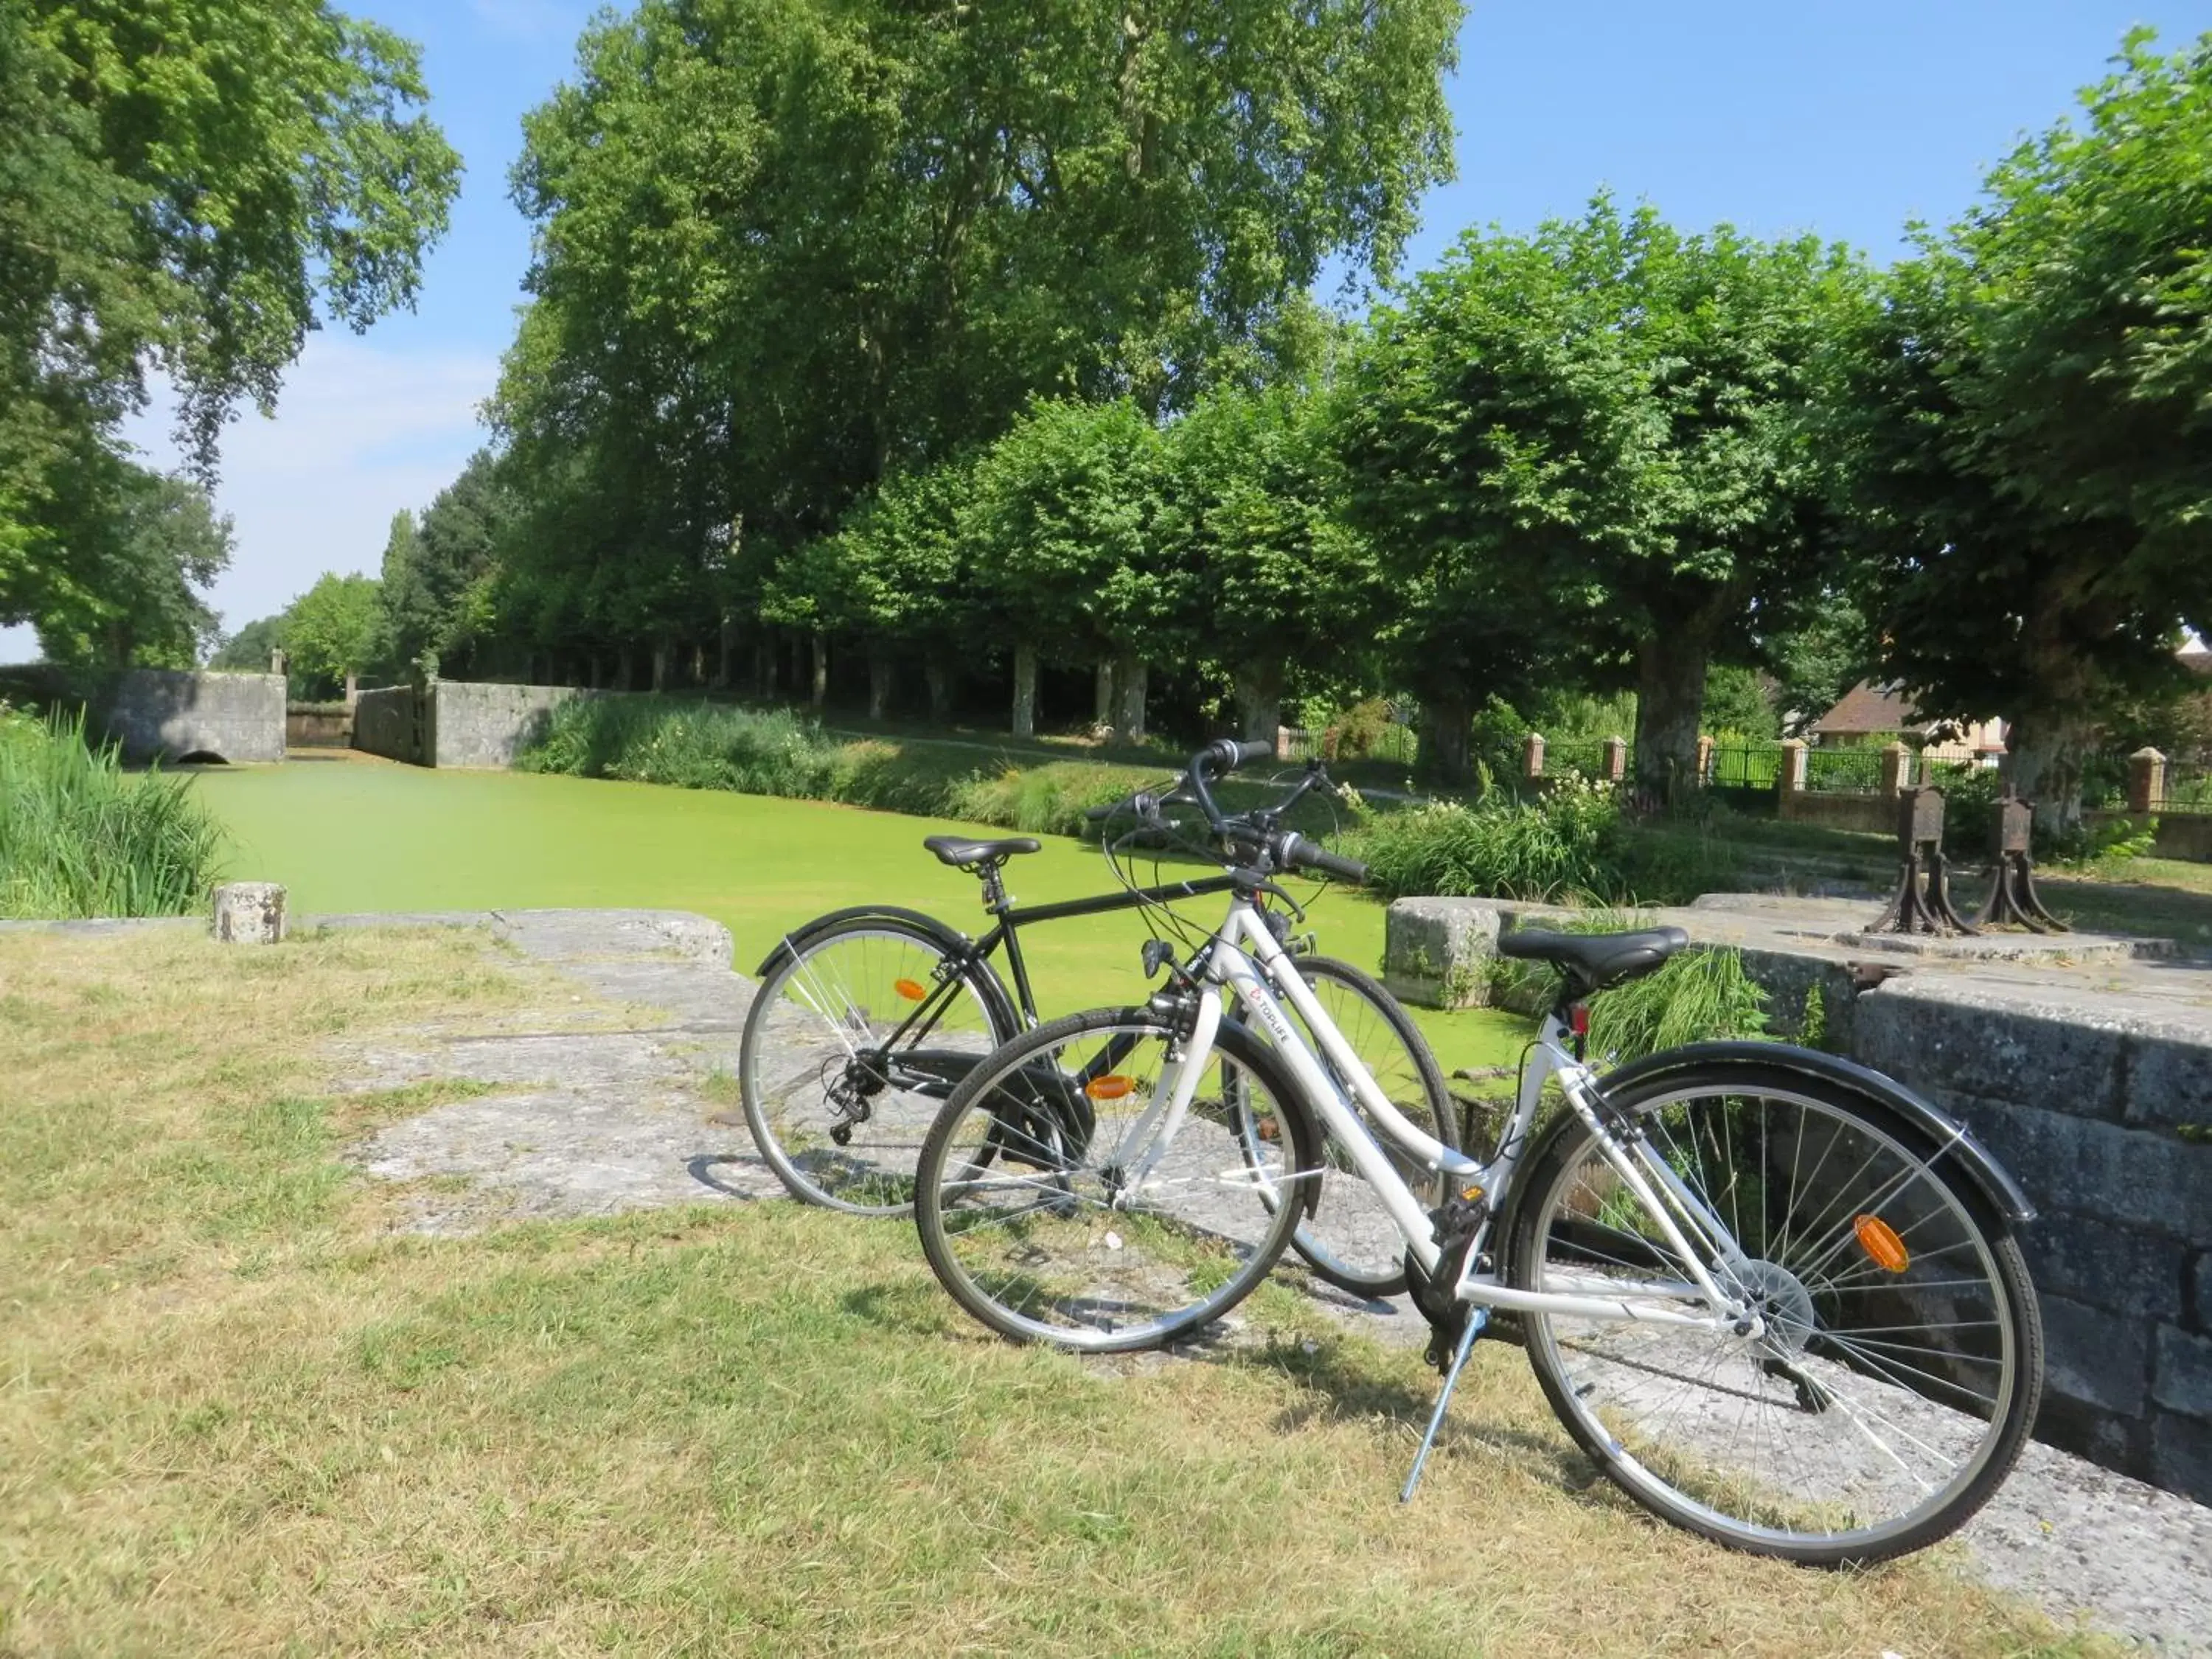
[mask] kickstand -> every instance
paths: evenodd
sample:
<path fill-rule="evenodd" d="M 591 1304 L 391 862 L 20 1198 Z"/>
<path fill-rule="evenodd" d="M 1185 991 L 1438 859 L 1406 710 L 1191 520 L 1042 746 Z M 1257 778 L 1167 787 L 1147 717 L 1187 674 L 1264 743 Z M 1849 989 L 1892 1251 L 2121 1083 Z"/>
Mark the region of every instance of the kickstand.
<path fill-rule="evenodd" d="M 1449 1368 L 1444 1376 L 1440 1395 L 1400 1498 L 1401 1504 L 1410 1503 L 1446 1413 L 1458 1376 L 1468 1357 L 1474 1343 L 1487 1322 L 1488 1312 L 1485 1307 L 1469 1308 L 1466 1324 Z"/>

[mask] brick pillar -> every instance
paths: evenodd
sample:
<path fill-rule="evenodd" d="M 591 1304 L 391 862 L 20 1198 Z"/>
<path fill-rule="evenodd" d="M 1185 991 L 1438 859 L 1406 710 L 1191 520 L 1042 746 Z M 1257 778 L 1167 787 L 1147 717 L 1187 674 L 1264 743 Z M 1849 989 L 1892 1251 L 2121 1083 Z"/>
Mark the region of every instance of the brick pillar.
<path fill-rule="evenodd" d="M 1896 798 L 1907 787 L 1911 769 L 1911 751 L 1902 742 L 1893 742 L 1883 750 L 1881 778 L 1881 792 L 1886 798 Z"/>
<path fill-rule="evenodd" d="M 1523 763 L 1524 777 L 1530 780 L 1540 780 L 1545 775 L 1545 741 L 1540 733 L 1531 732 L 1524 738 Z"/>
<path fill-rule="evenodd" d="M 2165 771 L 2166 757 L 2159 750 L 2148 746 L 2130 757 L 2129 810 L 2138 814 L 2156 811 L 2165 798 Z"/>
<path fill-rule="evenodd" d="M 346 708 L 350 711 L 357 705 L 359 693 L 356 672 L 349 672 L 345 677 L 344 690 L 344 701 Z"/>
<path fill-rule="evenodd" d="M 1791 738 L 1784 741 L 1780 764 L 1778 774 L 1778 792 L 1784 796 L 1804 793 L 1808 775 L 1808 746 L 1802 739 Z"/>
<path fill-rule="evenodd" d="M 1279 762 L 1287 762 L 1292 758 L 1291 753 L 1291 728 L 1278 725 L 1275 731 L 1274 747 L 1275 758 Z"/>
<path fill-rule="evenodd" d="M 1625 778 L 1628 744 L 1621 737 L 1615 735 L 1605 739 L 1602 748 L 1602 775 L 1609 782 L 1619 783 Z"/>
<path fill-rule="evenodd" d="M 1699 787 L 1710 787 L 1714 769 L 1715 739 L 1709 734 L 1701 734 L 1698 740 L 1696 755 L 1697 781 Z"/>

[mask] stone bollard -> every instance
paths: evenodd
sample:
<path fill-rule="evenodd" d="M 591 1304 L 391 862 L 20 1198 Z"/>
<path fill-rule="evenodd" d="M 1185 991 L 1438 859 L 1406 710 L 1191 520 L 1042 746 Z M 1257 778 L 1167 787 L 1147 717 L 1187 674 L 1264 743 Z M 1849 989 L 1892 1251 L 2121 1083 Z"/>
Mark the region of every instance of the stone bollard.
<path fill-rule="evenodd" d="M 220 942 L 246 945 L 270 945 L 282 942 L 286 936 L 287 919 L 286 889 L 275 883 L 249 882 L 227 884 L 216 888 L 214 896 L 214 933 Z"/>
<path fill-rule="evenodd" d="M 1501 922 L 1494 904 L 1470 898 L 1415 897 L 1393 902 L 1387 913 L 1383 979 L 1387 988 L 1401 1000 L 1426 1006 L 1455 1009 L 1482 1006 L 1489 1000 L 1489 973 Z"/>
<path fill-rule="evenodd" d="M 2154 812 L 2164 804 L 2166 757 L 2154 747 L 2147 746 L 2130 756 L 2129 811 L 2140 814 Z"/>

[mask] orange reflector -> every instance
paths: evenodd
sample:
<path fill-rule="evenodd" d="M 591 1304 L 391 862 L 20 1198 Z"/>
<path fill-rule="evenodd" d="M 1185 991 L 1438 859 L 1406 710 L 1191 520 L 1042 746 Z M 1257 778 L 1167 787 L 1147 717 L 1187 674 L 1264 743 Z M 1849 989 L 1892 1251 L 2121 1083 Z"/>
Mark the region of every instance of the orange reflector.
<path fill-rule="evenodd" d="M 1910 1264 L 1910 1255 L 1899 1234 L 1887 1223 L 1871 1214 L 1862 1214 L 1854 1218 L 1854 1232 L 1863 1252 L 1877 1265 L 1890 1273 L 1903 1273 Z"/>
<path fill-rule="evenodd" d="M 901 978 L 894 981 L 894 989 L 902 998 L 910 1001 L 921 1001 L 927 995 L 927 988 L 920 982 L 909 978 Z"/>
<path fill-rule="evenodd" d="M 1092 1079 L 1085 1085 L 1085 1091 L 1090 1097 L 1098 1100 L 1109 1100 L 1121 1098 L 1131 1093 L 1135 1086 L 1134 1080 L 1126 1075 L 1107 1074 Z"/>

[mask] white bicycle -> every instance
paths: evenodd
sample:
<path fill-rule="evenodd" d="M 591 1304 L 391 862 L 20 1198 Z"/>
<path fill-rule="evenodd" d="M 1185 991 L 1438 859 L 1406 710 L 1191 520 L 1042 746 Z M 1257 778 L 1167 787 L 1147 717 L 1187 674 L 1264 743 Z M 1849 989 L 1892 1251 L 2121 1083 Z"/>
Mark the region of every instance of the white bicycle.
<path fill-rule="evenodd" d="M 977 1065 L 942 1106 L 919 1158 L 916 1220 L 932 1268 L 962 1307 L 1004 1335 L 1100 1353 L 1168 1344 L 1218 1321 L 1260 1283 L 1287 1244 L 1328 1157 L 1357 1168 L 1402 1240 L 1413 1299 L 1431 1324 L 1443 1389 L 1401 1497 L 1410 1500 L 1471 1347 L 1496 1311 L 1516 1319 L 1539 1382 L 1563 1425 L 1605 1474 L 1658 1516 L 1734 1547 L 1813 1565 L 1871 1562 L 1923 1547 L 1963 1524 L 2009 1473 L 2032 1425 L 2043 1376 L 2040 1317 L 2013 1228 L 2033 1215 L 2015 1182 L 1958 1124 L 1894 1081 L 1833 1056 L 1771 1042 L 1698 1043 L 1599 1075 L 1583 1055 L 1588 998 L 1656 968 L 1687 942 L 1678 928 L 1590 936 L 1519 931 L 1500 939 L 1500 953 L 1558 967 L 1561 989 L 1525 1056 L 1516 1103 L 1486 1161 L 1449 1149 L 1403 1117 L 1357 1060 L 1258 908 L 1278 875 L 1302 870 L 1358 881 L 1362 867 L 1266 820 L 1221 815 L 1208 785 L 1267 748 L 1223 742 L 1194 757 L 1182 786 L 1239 884 L 1197 972 L 1177 969 L 1146 1006 L 1079 1013 L 1018 1036 Z M 1225 996 L 1251 1023 L 1224 1017 Z"/>

